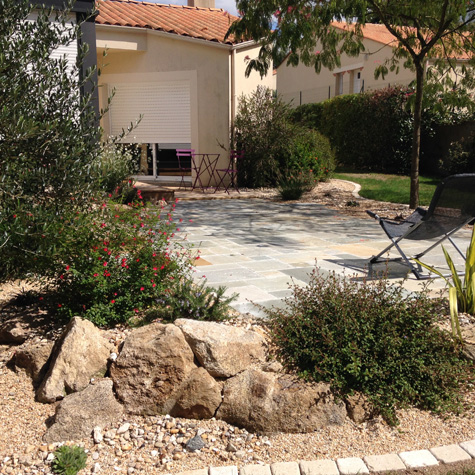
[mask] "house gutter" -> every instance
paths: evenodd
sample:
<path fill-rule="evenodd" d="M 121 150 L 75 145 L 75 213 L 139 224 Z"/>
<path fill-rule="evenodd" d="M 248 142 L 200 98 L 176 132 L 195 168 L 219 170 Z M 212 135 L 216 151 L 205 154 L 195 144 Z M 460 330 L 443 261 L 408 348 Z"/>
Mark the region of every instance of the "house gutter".
<path fill-rule="evenodd" d="M 216 48 L 223 49 L 230 49 L 232 45 L 204 39 L 192 37 L 184 36 L 174 33 L 166 32 L 158 30 L 154 30 L 140 27 L 134 27 L 118 25 L 113 25 L 97 24 L 96 22 L 96 28 L 98 31 L 105 30 L 116 29 L 119 31 L 131 31 L 136 32 L 140 31 L 149 34 L 166 38 L 188 42 L 196 43 Z"/>

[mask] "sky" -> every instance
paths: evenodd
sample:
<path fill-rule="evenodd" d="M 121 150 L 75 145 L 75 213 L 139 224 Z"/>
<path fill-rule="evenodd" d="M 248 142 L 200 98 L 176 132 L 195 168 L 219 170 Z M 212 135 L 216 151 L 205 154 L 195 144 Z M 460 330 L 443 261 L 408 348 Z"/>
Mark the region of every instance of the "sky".
<path fill-rule="evenodd" d="M 234 15 L 238 16 L 236 6 L 235 0 L 215 0 L 215 4 L 216 8 L 221 8 L 225 10 Z M 158 3 L 169 4 L 186 5 L 188 0 L 152 0 Z"/>

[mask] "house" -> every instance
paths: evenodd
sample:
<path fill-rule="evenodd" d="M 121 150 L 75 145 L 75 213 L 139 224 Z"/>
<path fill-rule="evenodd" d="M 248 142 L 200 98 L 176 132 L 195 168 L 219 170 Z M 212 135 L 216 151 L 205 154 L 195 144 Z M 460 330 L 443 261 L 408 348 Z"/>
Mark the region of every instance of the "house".
<path fill-rule="evenodd" d="M 141 122 L 121 141 L 140 146 L 142 172 L 153 177 L 176 170 L 176 149 L 193 149 L 198 153 L 220 153 L 219 166 L 227 166 L 230 134 L 238 98 L 242 94 L 249 94 L 260 84 L 274 88 L 272 73 L 262 80 L 256 71 L 245 79 L 244 73 L 248 59 L 257 54 L 258 46 L 252 41 L 238 43 L 231 37 L 225 37 L 231 23 L 238 19 L 221 9 L 214 8 L 214 0 L 190 0 L 187 6 L 169 5 L 128 0 L 103 0 L 98 3 L 99 13 L 96 20 L 98 63 L 101 73 L 99 80 L 101 108 L 106 108 L 109 95 L 113 95 L 109 110 L 102 120 L 105 134 L 116 136 L 131 123 L 141 117 Z M 149 166 L 145 163 L 148 155 Z"/>
<path fill-rule="evenodd" d="M 343 94 L 348 94 L 374 90 L 394 85 L 407 85 L 416 78 L 414 72 L 401 66 L 399 72 L 390 72 L 383 78 L 375 79 L 374 74 L 376 68 L 392 56 L 392 50 L 396 43 L 395 37 L 381 24 L 367 24 L 362 27 L 364 50 L 358 57 L 341 56 L 341 66 L 332 70 L 322 67 L 321 72 L 317 75 L 313 67 L 308 67 L 300 63 L 297 67 L 287 66 L 285 61 L 277 68 L 277 91 L 284 101 L 291 103 L 295 106 L 308 103 L 319 102 Z M 344 29 L 348 27 L 346 23 L 333 22 L 333 27 Z M 318 54 L 318 44 L 315 52 Z"/>
<path fill-rule="evenodd" d="M 80 44 L 88 44 L 88 52 L 84 58 L 80 73 L 85 76 L 88 69 L 95 69 L 97 64 L 95 22 L 93 13 L 95 9 L 95 0 L 77 0 L 70 6 L 68 22 L 71 24 L 81 24 L 81 33 L 78 41 L 67 46 L 63 46 L 52 52 L 52 57 L 58 58 L 65 57 L 71 67 L 75 66 Z M 99 112 L 98 97 L 96 85 L 97 85 L 97 74 L 94 74 L 89 82 L 84 83 L 82 93 L 92 93 L 92 103 L 98 115 Z M 57 10 L 64 10 L 66 4 L 61 0 L 45 0 L 41 3 L 47 8 L 53 8 Z M 36 20 L 38 14 L 34 9 L 30 15 L 30 20 Z M 37 4 L 32 2 L 30 3 L 34 6 Z"/>

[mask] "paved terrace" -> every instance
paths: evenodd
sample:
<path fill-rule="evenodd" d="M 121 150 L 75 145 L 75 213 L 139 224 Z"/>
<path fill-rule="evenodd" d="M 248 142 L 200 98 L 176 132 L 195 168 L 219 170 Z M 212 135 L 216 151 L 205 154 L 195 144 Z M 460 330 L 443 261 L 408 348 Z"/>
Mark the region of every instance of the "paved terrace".
<path fill-rule="evenodd" d="M 240 295 L 233 305 L 236 310 L 262 317 L 263 311 L 255 304 L 266 307 L 283 305 L 282 299 L 290 295 L 289 283 L 303 285 L 309 281 L 310 274 L 317 266 L 323 274 L 333 271 L 360 280 L 368 275 L 368 258 L 376 254 L 388 245 L 389 241 L 376 220 L 348 217 L 342 213 L 314 203 L 287 203 L 256 199 L 227 199 L 178 201 L 175 217 L 184 219 L 179 234 L 201 251 L 196 270 L 197 278 L 205 276 L 210 286 L 226 285 L 229 295 L 235 292 Z M 416 279 L 406 266 L 396 263 L 374 265 L 369 278 L 374 278 L 387 270 L 388 278 L 395 283 L 401 282 L 407 291 L 420 290 L 424 284 Z M 448 272 L 441 247 L 439 246 L 425 256 L 424 261 Z M 428 242 L 406 241 L 403 247 L 408 256 L 428 247 Z M 462 250 L 466 249 L 470 240 L 471 230 L 465 229 L 458 232 L 454 240 Z M 459 268 L 463 269 L 461 258 L 447 240 L 446 246 Z M 444 279 L 437 279 L 429 284 L 434 291 L 445 288 Z M 392 252 L 391 256 L 397 257 L 397 252 Z M 180 192 L 175 195 L 180 199 Z"/>

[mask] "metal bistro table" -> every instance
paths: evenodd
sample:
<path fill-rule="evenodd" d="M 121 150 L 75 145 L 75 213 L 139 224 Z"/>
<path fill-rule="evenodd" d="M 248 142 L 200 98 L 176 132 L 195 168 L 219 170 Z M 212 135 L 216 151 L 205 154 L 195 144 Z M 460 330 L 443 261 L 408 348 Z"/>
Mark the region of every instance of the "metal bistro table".
<path fill-rule="evenodd" d="M 205 193 L 207 189 L 211 189 L 215 190 L 215 186 L 211 186 L 212 181 L 216 182 L 215 171 L 220 154 L 212 154 L 202 153 L 200 154 L 192 154 L 192 166 L 196 174 L 192 188 L 199 188 Z"/>

